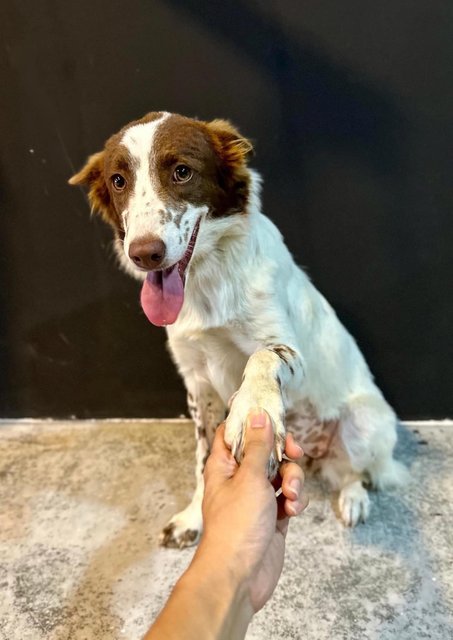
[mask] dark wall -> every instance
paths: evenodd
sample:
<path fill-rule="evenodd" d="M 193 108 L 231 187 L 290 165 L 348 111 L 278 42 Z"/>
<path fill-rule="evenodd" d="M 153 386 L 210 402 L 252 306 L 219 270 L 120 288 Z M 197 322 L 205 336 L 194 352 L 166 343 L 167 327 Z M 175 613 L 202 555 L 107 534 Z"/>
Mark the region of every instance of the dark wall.
<path fill-rule="evenodd" d="M 225 2 L 192 0 L 63 2 L 15 0 L 1 7 L 0 200 L 0 415 L 4 417 L 39 416 L 175 416 L 184 411 L 184 391 L 166 353 L 164 331 L 150 326 L 138 305 L 139 285 L 118 271 L 112 254 L 110 232 L 96 219 L 91 219 L 84 195 L 65 183 L 89 154 L 100 149 L 105 139 L 127 122 L 151 110 L 164 109 L 202 118 L 227 117 L 256 142 L 256 166 L 265 176 L 264 210 L 281 228 L 292 251 L 356 337 L 382 387 L 402 418 L 442 417 L 453 414 L 452 385 L 453 376 L 451 287 L 452 283 L 453 5 L 447 0 L 327 2 L 251 1 Z"/>

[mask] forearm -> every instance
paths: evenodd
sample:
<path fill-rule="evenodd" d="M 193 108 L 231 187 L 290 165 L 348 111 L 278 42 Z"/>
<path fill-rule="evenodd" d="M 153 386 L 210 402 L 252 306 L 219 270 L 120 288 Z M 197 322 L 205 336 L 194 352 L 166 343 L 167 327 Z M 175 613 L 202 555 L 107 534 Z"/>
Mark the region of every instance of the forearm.
<path fill-rule="evenodd" d="M 198 550 L 190 566 L 177 583 L 167 603 L 144 640 L 198 640 L 202 638 L 208 640 L 239 640 L 244 637 L 253 613 L 246 587 L 230 570 L 224 558 L 202 544 Z"/>
<path fill-rule="evenodd" d="M 302 384 L 304 376 L 304 368 L 302 356 L 296 349 L 285 342 L 280 344 L 268 343 L 251 355 L 244 371 L 244 378 L 255 387 L 259 383 L 263 384 L 262 378 L 264 373 L 265 376 L 280 380 L 279 386 L 290 388 L 298 388 Z M 294 339 L 289 342 L 294 345 Z"/>

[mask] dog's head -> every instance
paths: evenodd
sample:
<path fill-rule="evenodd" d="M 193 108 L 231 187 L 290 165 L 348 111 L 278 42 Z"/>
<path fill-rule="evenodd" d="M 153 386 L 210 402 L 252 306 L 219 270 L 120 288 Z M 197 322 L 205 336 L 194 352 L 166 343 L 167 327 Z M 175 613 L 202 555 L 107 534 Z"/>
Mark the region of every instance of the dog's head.
<path fill-rule="evenodd" d="M 218 120 L 203 122 L 164 112 L 154 112 L 127 125 L 106 142 L 104 150 L 91 156 L 82 170 L 70 179 L 70 185 L 86 185 L 92 210 L 99 213 L 114 229 L 122 257 L 121 261 L 128 271 L 146 276 L 142 292 L 142 305 L 149 320 L 158 326 L 175 322 L 183 303 L 185 274 L 193 253 L 197 251 L 197 238 L 206 220 L 244 214 L 247 209 L 250 187 L 250 174 L 246 167 L 247 156 L 252 152 L 252 146 L 228 121 Z"/>

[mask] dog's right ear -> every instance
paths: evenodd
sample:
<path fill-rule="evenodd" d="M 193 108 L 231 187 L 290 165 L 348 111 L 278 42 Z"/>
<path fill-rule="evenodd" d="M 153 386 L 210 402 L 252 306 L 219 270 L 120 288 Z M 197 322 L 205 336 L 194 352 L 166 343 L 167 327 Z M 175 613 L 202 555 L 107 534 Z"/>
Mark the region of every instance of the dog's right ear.
<path fill-rule="evenodd" d="M 70 185 L 84 186 L 88 187 L 88 196 L 92 212 L 96 211 L 102 214 L 104 218 L 108 220 L 111 216 L 110 213 L 111 203 L 110 196 L 104 176 L 104 160 L 105 152 L 101 151 L 89 157 L 88 161 L 83 168 L 68 180 Z"/>

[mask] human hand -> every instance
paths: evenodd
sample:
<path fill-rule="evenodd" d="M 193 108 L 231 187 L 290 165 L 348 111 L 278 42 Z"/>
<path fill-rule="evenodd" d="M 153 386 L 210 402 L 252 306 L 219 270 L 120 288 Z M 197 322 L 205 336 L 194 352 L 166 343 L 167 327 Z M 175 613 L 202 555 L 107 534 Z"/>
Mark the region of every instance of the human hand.
<path fill-rule="evenodd" d="M 302 494 L 303 472 L 295 462 L 284 462 L 272 487 L 267 477 L 267 464 L 274 445 L 274 435 L 270 416 L 259 408 L 248 415 L 243 459 L 240 468 L 224 442 L 224 424 L 218 428 L 210 456 L 206 464 L 203 509 L 205 531 L 191 564 L 175 586 L 167 603 L 146 636 L 146 640 L 176 637 L 186 640 L 194 640 L 201 637 L 222 640 L 244 638 L 251 618 L 267 601 L 275 588 L 282 570 L 288 517 L 300 514 L 309 502 Z M 285 452 L 288 457 L 296 459 L 302 456 L 302 451 L 289 434 L 286 439 Z M 275 486 L 281 486 L 281 495 L 276 499 Z"/>
<path fill-rule="evenodd" d="M 283 565 L 286 534 L 290 517 L 300 514 L 309 502 L 302 492 L 304 475 L 300 467 L 294 462 L 283 462 L 273 486 L 267 478 L 267 463 L 274 444 L 274 436 L 270 418 L 264 410 L 259 409 L 250 413 L 247 420 L 244 459 L 239 467 L 224 441 L 224 424 L 218 428 L 205 470 L 205 490 L 203 506 L 204 533 L 198 553 L 209 553 L 213 561 L 227 566 L 240 584 L 244 585 L 253 611 L 258 611 L 270 597 L 279 579 Z M 290 433 L 286 438 L 285 453 L 290 459 L 298 459 L 304 454 Z M 276 500 L 275 489 L 281 486 L 282 494 Z"/>

